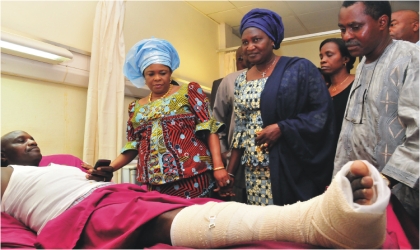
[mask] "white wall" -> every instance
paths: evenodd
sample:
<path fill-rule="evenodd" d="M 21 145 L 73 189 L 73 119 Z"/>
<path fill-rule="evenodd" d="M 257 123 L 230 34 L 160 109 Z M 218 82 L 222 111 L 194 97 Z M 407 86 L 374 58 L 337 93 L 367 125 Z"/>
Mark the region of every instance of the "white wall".
<path fill-rule="evenodd" d="M 153 37 L 162 38 L 171 42 L 177 50 L 179 54 L 181 63 L 179 68 L 174 72 L 174 76 L 190 81 L 195 81 L 204 86 L 211 87 L 212 81 L 218 77 L 218 56 L 216 52 L 218 48 L 218 24 L 199 13 L 183 1 L 126 1 L 126 8 L 124 30 L 124 34 L 127 52 L 136 42 L 142 39 Z"/>
<path fill-rule="evenodd" d="M 319 48 L 322 41 L 328 38 L 341 38 L 340 34 L 334 34 L 330 35 L 325 35 L 302 40 L 292 41 L 287 41 L 282 43 L 280 49 L 274 52 L 279 55 L 290 56 L 296 56 L 305 58 L 311 61 L 315 66 L 320 67 Z M 358 64 L 358 60 L 355 61 L 354 67 L 351 73 L 355 73 L 355 70 Z"/>
<path fill-rule="evenodd" d="M 1 133 L 2 135 L 15 130 L 23 130 L 34 136 L 41 148 L 43 155 L 53 154 L 66 153 L 82 157 L 83 138 L 86 107 L 86 100 L 87 88 L 75 87 L 61 84 L 49 83 L 7 75 L 1 75 Z"/>
<path fill-rule="evenodd" d="M 24 130 L 36 137 L 44 154 L 67 153 L 82 157 L 83 138 L 85 117 L 87 89 L 83 88 L 1 74 L 1 135 L 16 129 Z M 193 80 L 205 86 L 211 86 L 212 81 L 218 77 L 218 28 L 216 23 L 192 9 L 189 5 L 181 1 L 167 2 L 141 2 L 127 1 L 124 31 L 127 51 L 139 40 L 153 36 L 168 39 L 178 50 L 181 60 L 181 66 L 173 75 L 188 80 Z M 2 29 L 9 30 L 45 41 L 51 41 L 79 51 L 90 52 L 94 18 L 97 1 L 1 1 L 1 19 Z M 126 97 L 124 102 L 125 108 L 133 97 Z M 126 107 L 123 112 L 127 120 Z"/>
<path fill-rule="evenodd" d="M 90 52 L 93 33 L 93 22 L 97 1 L 1 1 L 1 24 L 2 28 L 12 29 L 12 30 L 28 34 L 38 38 L 48 40 L 85 51 Z"/>
<path fill-rule="evenodd" d="M 44 154 L 63 153 L 69 153 L 81 157 L 82 152 L 87 89 L 82 87 L 78 87 L 1 74 L 1 135 L 13 130 L 20 129 L 25 130 L 37 138 Z M 126 7 L 124 33 L 127 51 L 139 40 L 153 36 L 169 40 L 178 50 L 181 60 L 180 68 L 174 72 L 174 76 L 191 81 L 195 81 L 204 86 L 211 87 L 212 82 L 219 77 L 219 64 L 218 53 L 220 36 L 217 24 L 195 11 L 191 6 L 181 1 L 126 1 Z M 2 28 L 67 46 L 80 51 L 90 52 L 94 17 L 97 1 L 1 1 L 1 22 Z M 284 43 L 279 51 L 284 55 L 296 55 L 310 59 L 315 65 L 319 65 L 318 48 L 320 40 L 310 42 Z M 226 47 L 239 46 L 241 41 L 235 37 L 226 37 Z M 134 99 L 127 96 L 124 101 L 125 107 Z M 124 111 L 124 121 L 128 117 L 126 107 Z"/>

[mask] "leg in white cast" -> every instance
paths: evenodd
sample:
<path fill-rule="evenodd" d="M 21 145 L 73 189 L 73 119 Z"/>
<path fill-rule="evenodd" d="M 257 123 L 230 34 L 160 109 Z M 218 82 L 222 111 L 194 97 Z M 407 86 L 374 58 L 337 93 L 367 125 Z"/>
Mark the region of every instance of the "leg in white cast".
<path fill-rule="evenodd" d="M 256 240 L 266 240 L 289 241 L 300 243 L 306 243 L 320 246 L 336 248 L 375 248 L 381 246 L 385 238 L 386 217 L 384 212 L 389 199 L 390 192 L 386 185 L 375 168 L 369 164 L 370 175 L 373 179 L 375 195 L 371 205 L 360 205 L 353 202 L 353 191 L 348 180 L 345 176 L 349 171 L 351 163 L 348 163 L 335 178 L 326 193 L 307 201 L 281 207 L 277 206 L 257 207 L 232 202 L 218 203 L 213 202 L 202 205 L 197 205 L 185 208 L 176 215 L 171 227 L 171 240 L 173 245 L 196 248 L 215 248 Z"/>

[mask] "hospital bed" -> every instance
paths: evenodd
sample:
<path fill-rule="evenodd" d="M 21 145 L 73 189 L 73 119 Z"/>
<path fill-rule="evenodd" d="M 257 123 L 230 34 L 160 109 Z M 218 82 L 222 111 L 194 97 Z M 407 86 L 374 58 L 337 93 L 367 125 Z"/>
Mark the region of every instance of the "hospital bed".
<path fill-rule="evenodd" d="M 387 235 L 386 240 L 382 248 L 385 249 L 419 249 L 419 231 L 404 213 L 402 206 L 392 195 L 390 204 L 387 208 Z M 35 249 L 37 238 L 36 233 L 29 229 L 22 223 L 8 214 L 1 212 L 1 249 L 18 248 Z M 317 246 L 287 242 L 263 241 L 246 243 L 224 248 L 238 248 L 265 249 L 269 248 L 280 249 L 292 249 L 321 248 Z M 81 166 L 82 161 L 78 158 L 71 155 L 58 155 L 44 156 L 40 163 L 40 166 L 47 166 L 51 163 L 73 166 L 85 171 Z M 136 163 L 132 162 L 123 169 L 122 176 L 122 182 L 136 183 Z M 149 247 L 153 249 L 163 249 L 172 248 L 172 246 L 164 244 L 159 244 Z"/>

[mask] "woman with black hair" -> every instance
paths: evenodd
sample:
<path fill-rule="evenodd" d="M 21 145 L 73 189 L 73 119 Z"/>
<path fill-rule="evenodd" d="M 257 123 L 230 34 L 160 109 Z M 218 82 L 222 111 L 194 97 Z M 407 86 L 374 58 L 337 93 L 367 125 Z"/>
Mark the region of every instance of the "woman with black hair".
<path fill-rule="evenodd" d="M 329 78 L 329 91 L 333 100 L 335 113 L 336 125 L 336 143 L 339 137 L 343 120 L 348 97 L 355 77 L 350 71 L 353 67 L 356 58 L 351 56 L 344 42 L 341 38 L 329 38 L 320 43 L 320 62 L 322 74 Z"/>

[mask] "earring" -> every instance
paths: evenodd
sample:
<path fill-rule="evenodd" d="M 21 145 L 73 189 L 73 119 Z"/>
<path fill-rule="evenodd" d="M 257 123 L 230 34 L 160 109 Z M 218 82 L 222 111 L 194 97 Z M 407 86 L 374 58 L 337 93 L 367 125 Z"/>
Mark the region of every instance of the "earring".
<path fill-rule="evenodd" d="M 272 47 L 275 48 L 275 45 L 273 43 Z"/>

